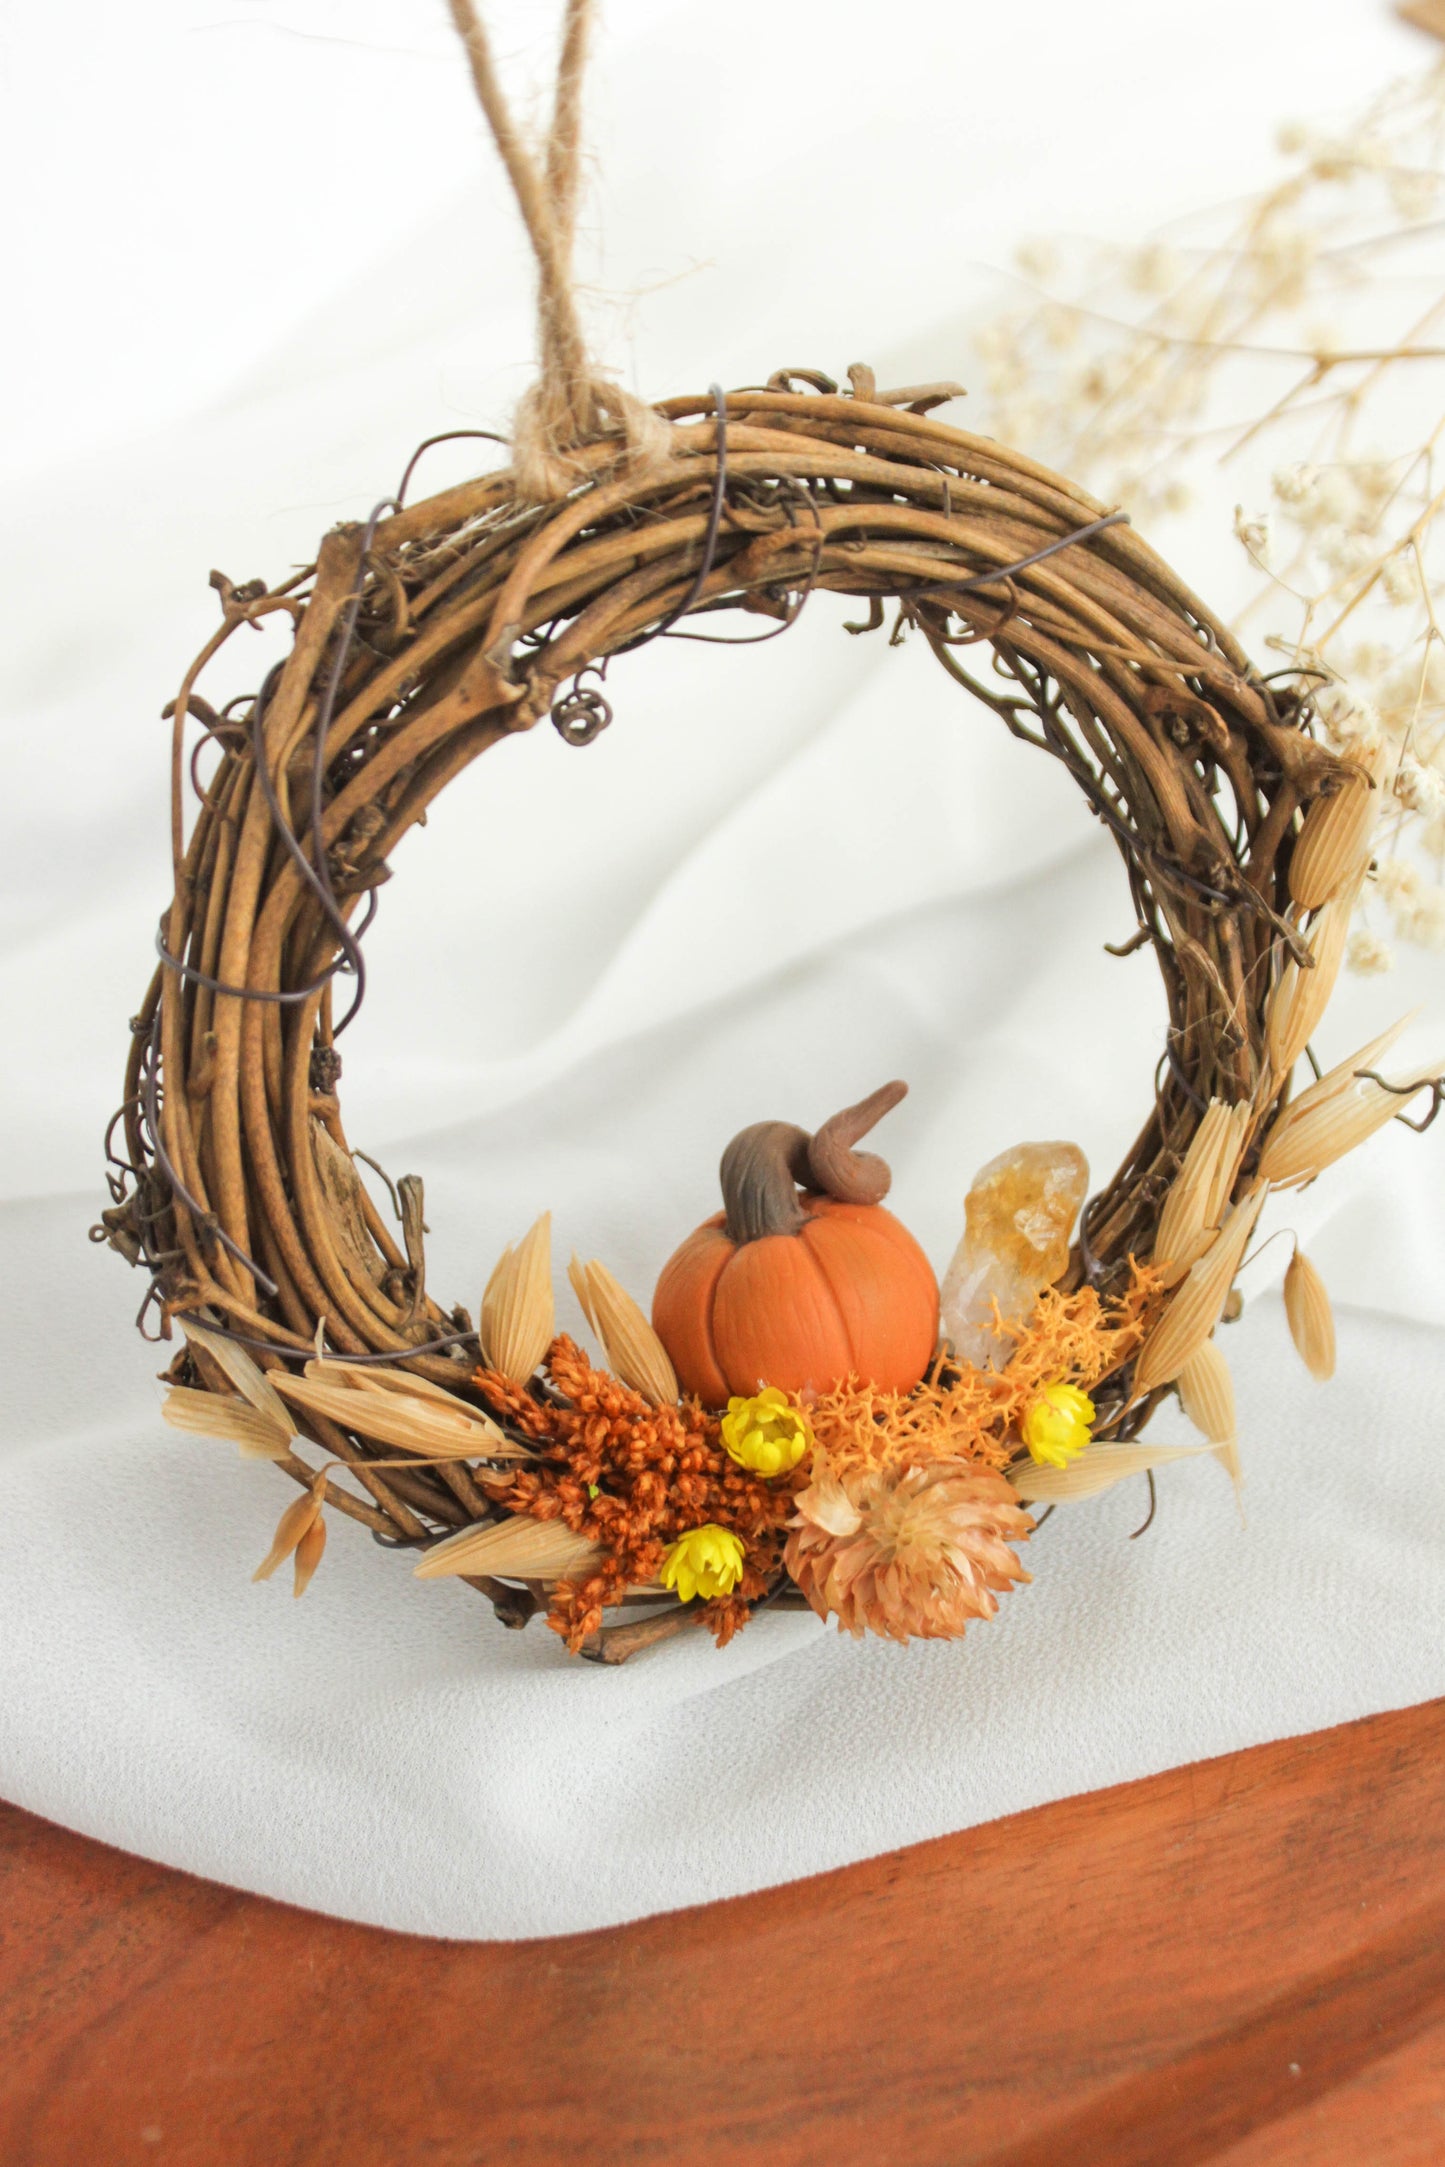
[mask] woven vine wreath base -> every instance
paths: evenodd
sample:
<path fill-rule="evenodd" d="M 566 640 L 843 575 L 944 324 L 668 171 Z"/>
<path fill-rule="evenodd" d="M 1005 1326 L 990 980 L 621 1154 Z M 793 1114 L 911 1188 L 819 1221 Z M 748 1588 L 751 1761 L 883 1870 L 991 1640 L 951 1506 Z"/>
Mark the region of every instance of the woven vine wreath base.
<path fill-rule="evenodd" d="M 782 372 L 765 387 L 668 400 L 674 455 L 647 478 L 626 472 L 614 441 L 580 450 L 574 493 L 547 506 L 519 501 L 510 472 L 496 472 L 328 533 L 313 566 L 276 591 L 219 579 L 222 620 L 174 702 L 174 897 L 160 925 L 160 961 L 133 1027 L 123 1106 L 107 1141 L 113 1203 L 97 1233 L 150 1276 L 141 1328 L 186 1336 L 168 1376 L 193 1428 L 210 1428 L 195 1396 L 216 1395 L 232 1410 L 231 1428 L 306 1488 L 298 1507 L 330 1507 L 412 1551 L 498 1514 L 487 1455 L 414 1457 L 331 1401 L 268 1403 L 257 1379 L 286 1384 L 320 1355 L 360 1367 L 485 1411 L 521 1451 L 527 1435 L 473 1385 L 481 1354 L 471 1318 L 426 1288 L 420 1184 L 401 1183 L 394 1228 L 358 1174 L 338 1105 L 339 1037 L 365 985 L 360 943 L 392 850 L 448 783 L 484 751 L 550 718 L 569 745 L 585 745 L 608 720 L 605 665 L 687 618 L 694 635 L 741 611 L 743 633 L 782 631 L 820 589 L 858 599 L 850 634 L 907 626 L 926 639 L 941 665 L 1018 736 L 1062 761 L 1120 848 L 1143 942 L 1152 945 L 1168 997 L 1168 1044 L 1137 1139 L 1120 1169 L 1086 1204 L 1066 1283 L 1109 1293 L 1154 1252 L 1160 1214 L 1211 1101 L 1250 1109 L 1229 1189 L 1244 1193 L 1289 1082 L 1272 1064 L 1270 1005 L 1286 969 L 1311 964 L 1289 870 L 1307 807 L 1337 795 L 1355 773 L 1314 740 L 1300 689 L 1263 681 L 1229 633 L 1120 517 L 1020 454 L 933 418 L 952 386 L 881 393 L 860 367 L 848 392 L 812 372 Z M 233 631 L 279 609 L 293 617 L 293 646 L 256 697 L 214 712 L 203 697 L 203 670 Z M 1099 1438 L 1134 1438 L 1168 1384 L 1141 1391 L 1127 1361 L 1097 1389 Z M 614 1660 L 691 1617 L 657 1594 L 643 1620 L 589 1633 L 583 1651 Z M 469 1574 L 511 1626 L 538 1609 L 548 1576 Z M 332 1471 L 320 1476 L 294 1446 L 317 1445 Z M 776 1575 L 765 1600 L 803 1600 Z"/>

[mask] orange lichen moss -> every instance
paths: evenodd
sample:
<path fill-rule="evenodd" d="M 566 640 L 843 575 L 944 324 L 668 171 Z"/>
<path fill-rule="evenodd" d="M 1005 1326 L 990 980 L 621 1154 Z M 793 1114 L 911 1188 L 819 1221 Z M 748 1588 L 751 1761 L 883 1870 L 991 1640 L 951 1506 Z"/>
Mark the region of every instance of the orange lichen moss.
<path fill-rule="evenodd" d="M 1016 1343 L 1005 1367 L 995 1370 L 940 1365 L 913 1393 L 885 1393 L 852 1381 L 806 1405 L 817 1442 L 829 1465 L 839 1474 L 965 1458 L 1001 1470 L 1016 1456 L 1024 1410 L 1044 1387 L 1064 1380 L 1087 1390 L 1111 1375 L 1141 1344 L 1161 1297 L 1161 1277 L 1150 1268 L 1131 1263 L 1130 1283 L 1121 1295 L 1105 1298 L 1088 1286 L 1069 1293 L 1046 1288 L 1027 1322 L 999 1326 Z"/>
<path fill-rule="evenodd" d="M 545 1370 L 558 1399 L 542 1399 L 493 1370 L 479 1369 L 472 1380 L 496 1412 L 536 1444 L 539 1460 L 487 1488 L 503 1509 L 564 1523 L 597 1543 L 606 1555 L 584 1580 L 559 1583 L 551 1599 L 548 1621 L 575 1653 L 602 1621 L 603 1609 L 622 1600 L 628 1587 L 653 1581 L 670 1546 L 682 1533 L 710 1523 L 732 1530 L 745 1546 L 744 1574 L 735 1590 L 702 1606 L 720 1646 L 740 1627 L 781 1570 L 782 1549 L 794 1492 L 807 1473 L 766 1482 L 733 1461 L 721 1443 L 718 1419 L 689 1400 L 678 1406 L 655 1406 L 607 1372 L 594 1370 L 575 1343 L 563 1335 L 549 1348 Z"/>

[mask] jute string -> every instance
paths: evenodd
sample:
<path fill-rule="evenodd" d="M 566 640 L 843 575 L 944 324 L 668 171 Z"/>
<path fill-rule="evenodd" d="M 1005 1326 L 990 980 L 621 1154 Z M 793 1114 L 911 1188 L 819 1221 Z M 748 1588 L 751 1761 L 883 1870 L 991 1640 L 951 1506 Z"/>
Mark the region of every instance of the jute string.
<path fill-rule="evenodd" d="M 537 262 L 541 376 L 519 403 L 512 433 L 518 494 L 541 503 L 567 496 L 585 471 L 575 455 L 584 446 L 615 435 L 630 472 L 653 474 L 670 456 L 671 427 L 664 417 L 597 370 L 588 353 L 571 276 L 580 175 L 581 94 L 593 17 L 593 0 L 567 0 L 545 164 L 541 168 L 518 128 L 500 85 L 488 36 L 472 0 L 449 0 L 452 18 L 466 50 L 477 95 L 508 176 Z"/>

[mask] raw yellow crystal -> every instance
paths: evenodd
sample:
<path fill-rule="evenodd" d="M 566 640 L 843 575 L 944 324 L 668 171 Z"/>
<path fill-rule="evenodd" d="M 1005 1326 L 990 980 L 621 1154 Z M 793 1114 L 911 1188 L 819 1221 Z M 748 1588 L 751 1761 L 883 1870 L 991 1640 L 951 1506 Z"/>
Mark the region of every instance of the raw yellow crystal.
<path fill-rule="evenodd" d="M 1053 1141 L 1021 1144 L 991 1160 L 979 1171 L 965 1201 L 965 1231 L 943 1282 L 941 1324 L 957 1355 L 977 1368 L 1002 1367 L 1012 1351 L 1012 1341 L 995 1331 L 995 1308 L 1004 1322 L 1022 1322 L 1031 1314 L 1042 1290 L 1060 1277 L 1067 1266 L 1073 1227 L 1087 1189 L 1089 1168 L 1084 1154 L 1072 1143 Z"/>

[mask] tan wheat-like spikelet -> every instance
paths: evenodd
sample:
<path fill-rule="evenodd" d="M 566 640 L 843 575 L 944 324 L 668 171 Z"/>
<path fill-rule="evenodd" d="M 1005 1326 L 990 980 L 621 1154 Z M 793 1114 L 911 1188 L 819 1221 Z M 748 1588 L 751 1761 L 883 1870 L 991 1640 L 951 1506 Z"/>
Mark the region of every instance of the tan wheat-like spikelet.
<path fill-rule="evenodd" d="M 1317 1269 L 1301 1251 L 1296 1249 L 1286 1273 L 1283 1292 L 1288 1324 L 1295 1347 L 1312 1375 L 1323 1382 L 1335 1373 L 1336 1341 L 1332 1308 L 1325 1284 Z"/>
<path fill-rule="evenodd" d="M 1250 1101 L 1244 1099 L 1228 1109 L 1228 1118 L 1216 1156 L 1212 1178 L 1205 1200 L 1206 1228 L 1216 1230 L 1222 1224 L 1239 1171 L 1254 1109 Z"/>
<path fill-rule="evenodd" d="M 382 1444 L 432 1459 L 525 1459 L 526 1449 L 512 1442 L 489 1417 L 456 1400 L 449 1407 L 421 1394 L 413 1396 L 394 1389 L 370 1389 L 331 1379 L 326 1373 L 338 1365 L 312 1362 L 304 1377 L 277 1378 L 278 1386 L 289 1401 Z"/>
<path fill-rule="evenodd" d="M 657 1406 L 675 1404 L 679 1397 L 678 1379 L 668 1354 L 644 1312 L 606 1267 L 595 1259 L 584 1265 L 574 1254 L 567 1274 L 590 1326 L 602 1344 L 609 1367 L 620 1380 Z"/>
<path fill-rule="evenodd" d="M 320 1562 L 327 1540 L 327 1528 L 324 1513 L 319 1513 L 301 1536 L 294 1553 L 293 1597 L 298 1598 L 304 1594 Z"/>
<path fill-rule="evenodd" d="M 1206 1109 L 1160 1212 L 1153 1261 L 1162 1269 L 1166 1286 L 1175 1285 L 1198 1259 L 1217 1225 L 1236 1177 L 1250 1111 L 1247 1102 L 1233 1108 L 1214 1098 Z"/>
<path fill-rule="evenodd" d="M 1209 1439 L 1214 1456 L 1226 1470 L 1238 1494 L 1242 1481 L 1242 1467 L 1239 1454 L 1234 1390 L 1228 1364 L 1214 1339 L 1208 1340 L 1182 1369 L 1177 1382 L 1181 1404 L 1189 1420 Z"/>
<path fill-rule="evenodd" d="M 315 1569 L 325 1540 L 324 1534 L 310 1543 L 304 1562 L 301 1555 L 301 1546 L 314 1527 L 321 1522 L 327 1476 L 324 1468 L 317 1472 L 308 1490 L 285 1509 L 278 1522 L 271 1548 L 262 1563 L 252 1575 L 253 1582 L 268 1579 L 285 1559 L 295 1553 L 297 1558 L 295 1594 L 301 1594 Z"/>
<path fill-rule="evenodd" d="M 460 1574 L 483 1574 L 543 1580 L 574 1577 L 595 1568 L 603 1553 L 598 1546 L 559 1520 L 542 1521 L 521 1514 L 465 1528 L 428 1550 L 414 1567 L 417 1578 L 431 1579 Z"/>
<path fill-rule="evenodd" d="M 188 1434 L 236 1442 L 243 1457 L 279 1460 L 289 1456 L 292 1425 L 280 1432 L 275 1422 L 242 1398 L 179 1386 L 169 1387 L 162 1405 L 162 1417 L 169 1425 Z"/>
<path fill-rule="evenodd" d="M 1230 1210 L 1209 1248 L 1190 1270 L 1140 1354 L 1134 1371 L 1136 1397 L 1176 1380 L 1187 1363 L 1210 1338 L 1216 1326 L 1266 1196 L 1266 1187 L 1262 1182 L 1252 1186 Z"/>
<path fill-rule="evenodd" d="M 1233 1437 L 1212 1447 L 1213 1456 L 1225 1469 L 1229 1476 L 1242 1511 L 1243 1470 L 1237 1437 Z"/>
<path fill-rule="evenodd" d="M 189 1319 L 182 1319 L 188 1341 L 204 1349 L 245 1399 L 276 1431 L 280 1450 L 286 1450 L 296 1429 L 273 1384 L 245 1349 L 221 1333 L 213 1332 Z M 266 1457 L 279 1456 L 274 1451 Z"/>
<path fill-rule="evenodd" d="M 1270 999 L 1266 1021 L 1268 1058 L 1276 1078 L 1287 1079 L 1320 1024 L 1337 980 L 1358 895 L 1359 881 L 1349 883 L 1319 911 L 1309 927 L 1308 944 L 1315 960 L 1312 969 L 1303 969 L 1290 958 Z"/>
<path fill-rule="evenodd" d="M 1181 1369 L 1177 1380 L 1180 1402 L 1187 1417 L 1212 1445 L 1225 1445 L 1235 1438 L 1237 1431 L 1235 1395 L 1229 1366 L 1216 1341 L 1212 1338 L 1207 1340 Z"/>
<path fill-rule="evenodd" d="M 1407 1015 L 1320 1078 L 1284 1109 L 1268 1132 L 1258 1172 L 1273 1187 L 1290 1187 L 1310 1180 L 1373 1134 L 1409 1102 L 1406 1094 L 1387 1091 L 1358 1072 L 1375 1067 L 1419 1011 Z M 1419 1077 L 1415 1088 L 1423 1088 L 1430 1072 Z"/>
<path fill-rule="evenodd" d="M 1379 759 L 1367 771 L 1359 767 L 1331 796 L 1316 801 L 1306 815 L 1290 861 L 1289 882 L 1291 897 L 1301 908 L 1312 910 L 1324 906 L 1362 871 L 1381 800 L 1377 784 Z"/>
<path fill-rule="evenodd" d="M 1125 1478 L 1180 1459 L 1196 1456 L 1210 1449 L 1206 1446 L 1168 1446 L 1118 1441 L 1094 1442 L 1063 1469 L 1038 1465 L 1029 1460 L 1009 1470 L 1008 1480 L 1023 1502 L 1062 1503 L 1097 1495 Z"/>
<path fill-rule="evenodd" d="M 528 1382 L 540 1365 L 555 1335 L 555 1311 L 551 1280 L 551 1213 L 543 1212 L 520 1244 L 507 1248 L 490 1277 L 481 1305 L 480 1341 L 487 1364 L 520 1385 Z"/>
<path fill-rule="evenodd" d="M 333 1356 L 321 1356 L 307 1364 L 305 1374 L 343 1383 L 356 1390 L 388 1392 L 408 1397 L 421 1397 L 466 1414 L 473 1419 L 485 1419 L 479 1410 L 444 1388 L 410 1370 L 398 1368 L 382 1363 L 360 1363 Z"/>

